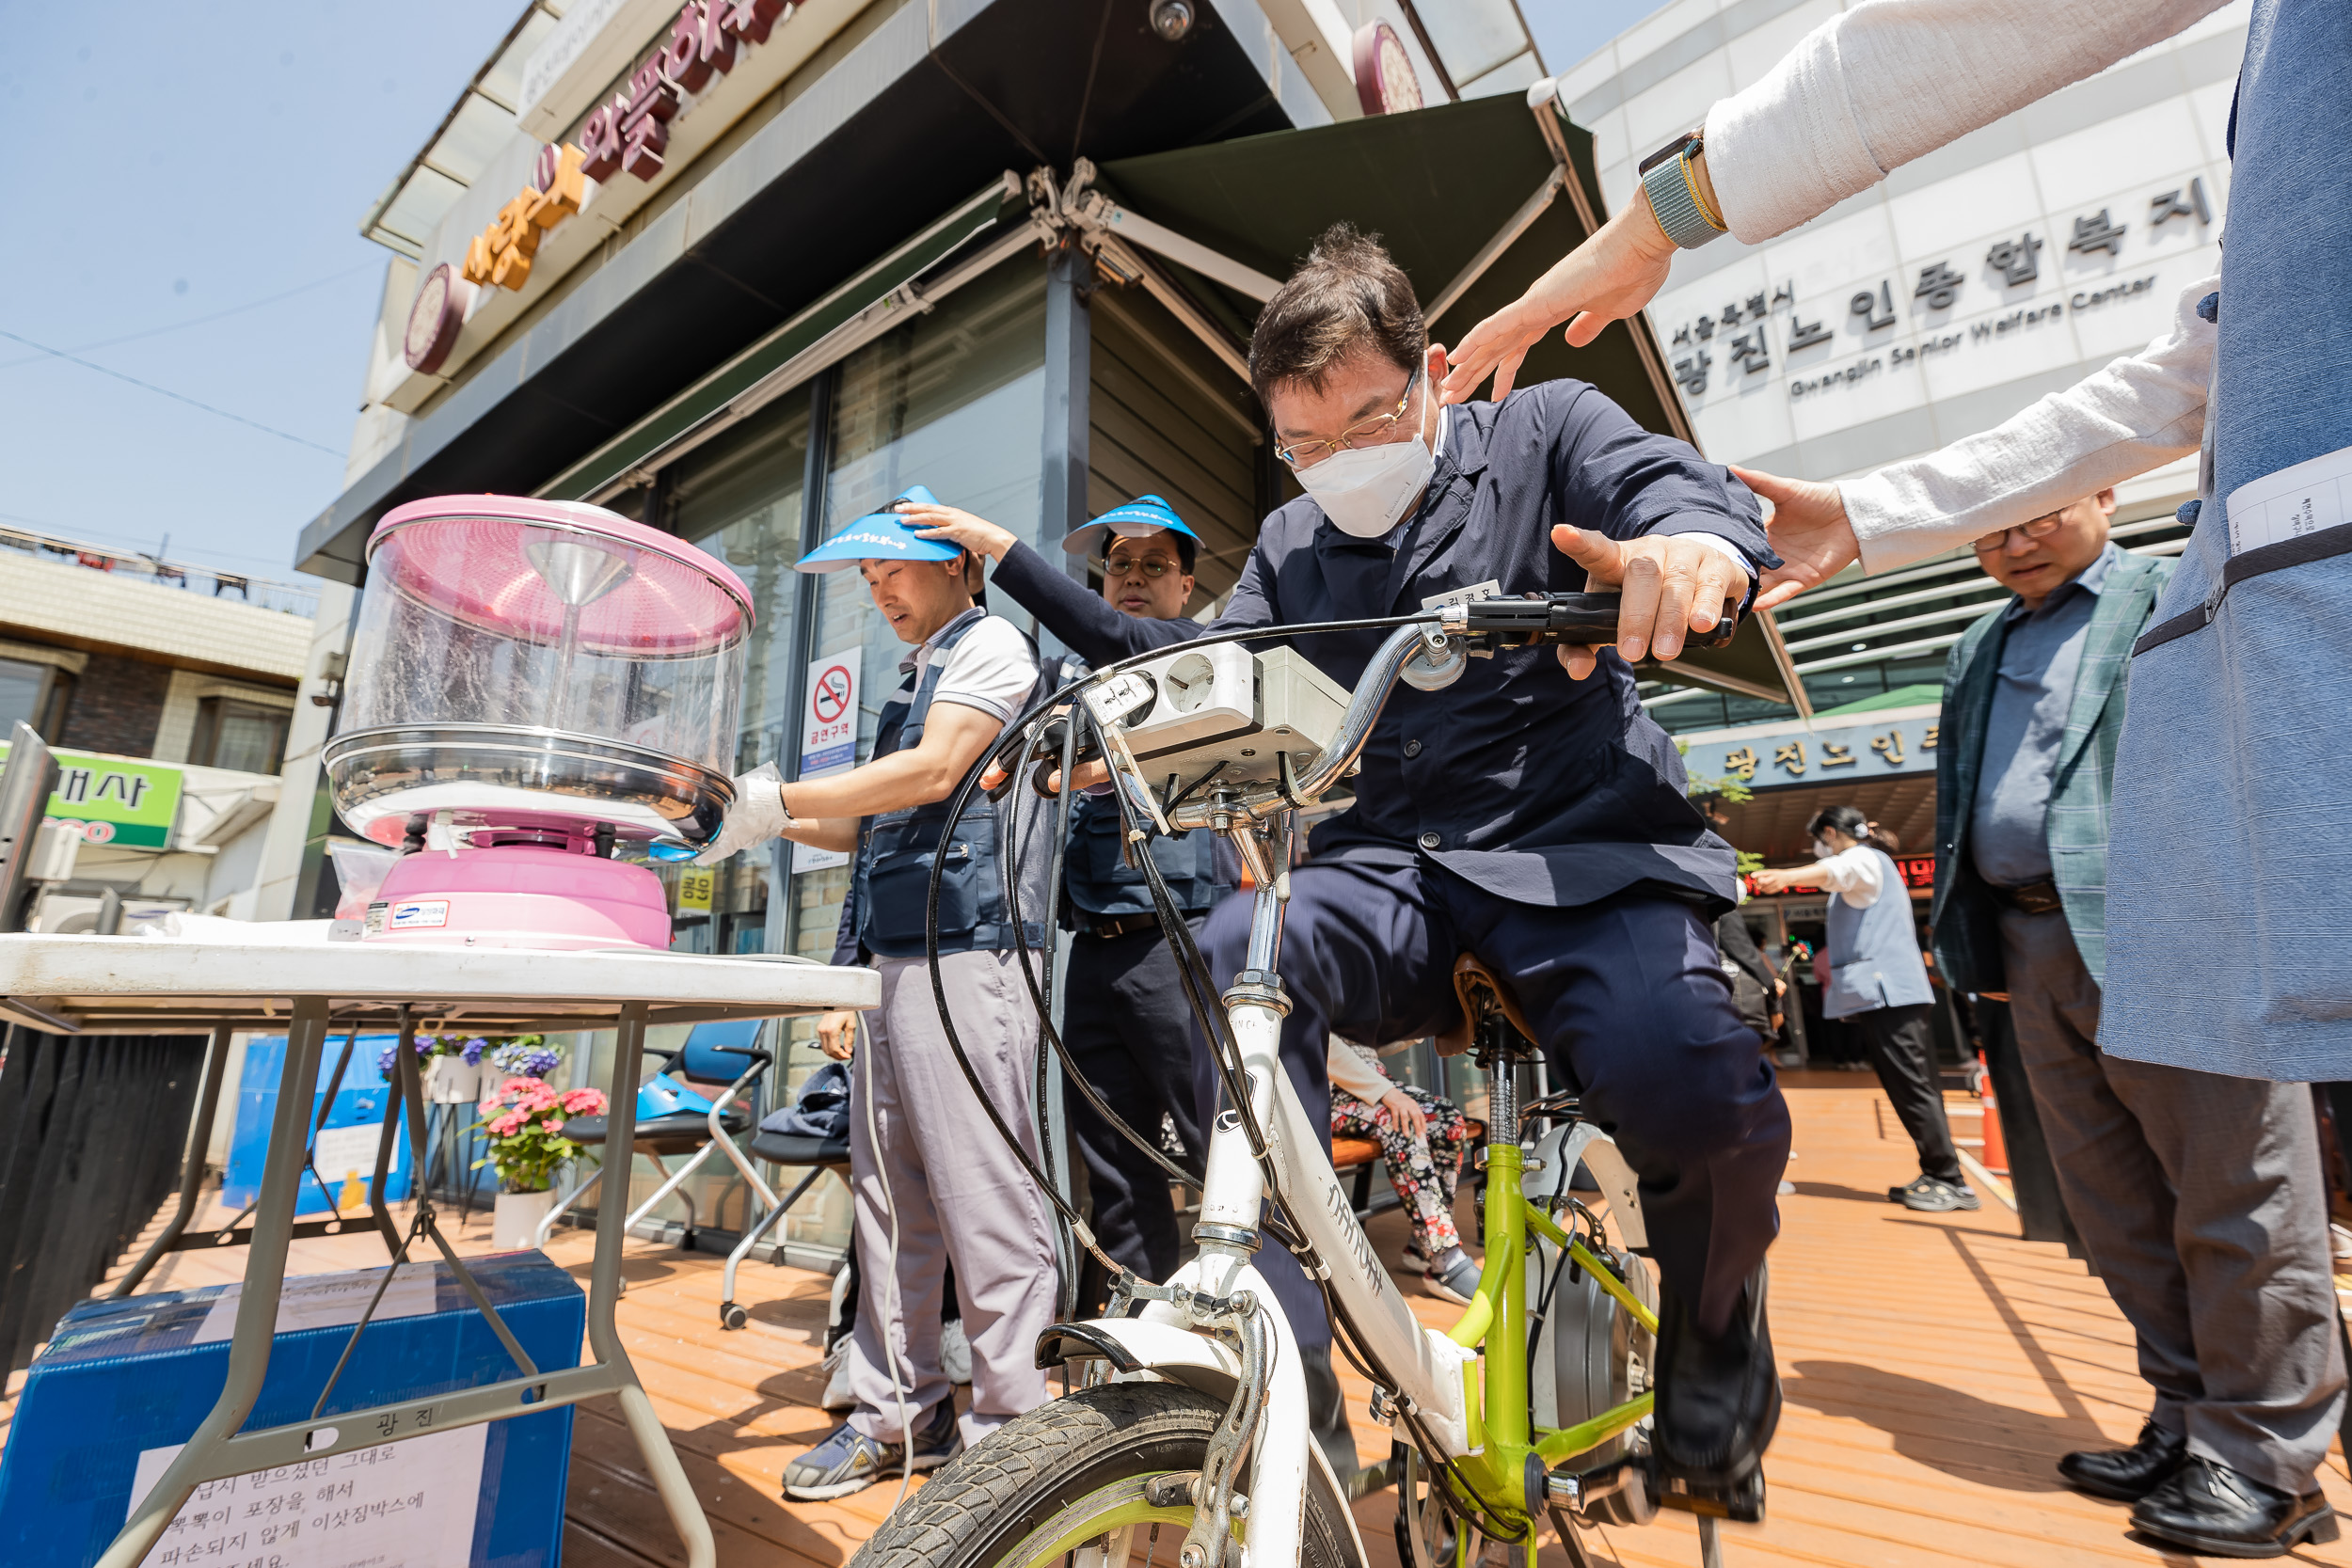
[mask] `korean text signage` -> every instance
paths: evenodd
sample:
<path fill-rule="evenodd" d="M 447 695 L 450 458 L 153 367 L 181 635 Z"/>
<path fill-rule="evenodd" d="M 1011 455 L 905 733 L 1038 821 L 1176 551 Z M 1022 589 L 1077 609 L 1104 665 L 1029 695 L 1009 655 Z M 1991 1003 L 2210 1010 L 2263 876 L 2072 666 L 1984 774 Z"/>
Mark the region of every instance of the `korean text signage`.
<path fill-rule="evenodd" d="M 1839 325 L 1860 339 L 1859 357 L 1832 369 L 1817 358 L 1787 380 L 1789 399 L 1804 400 L 1851 387 L 1888 370 L 1981 344 L 1994 344 L 2060 320 L 2069 309 L 2079 313 L 2148 294 L 2156 287 L 2155 274 L 2126 277 L 2069 291 L 2065 298 L 2045 304 L 2020 303 L 1997 315 L 1970 322 L 1963 330 L 1939 331 L 1936 323 L 1972 289 L 1990 288 L 2003 301 L 2029 299 L 2042 276 L 2045 238 L 2028 229 L 1993 243 L 1983 256 L 1980 278 L 1971 278 L 1946 257 L 1918 269 L 1915 280 L 1888 276 L 1851 293 L 1842 313 L 1834 306 L 1802 306 L 1790 282 L 1729 300 L 1674 328 L 1669 344 L 1675 377 L 1689 397 L 1708 392 L 1722 351 L 1725 389 L 1739 391 L 1752 375 L 1770 370 L 1776 342 L 1784 357 L 1836 341 Z M 2215 219 L 2201 176 L 2149 197 L 2147 226 L 2153 236 L 2176 220 L 2203 233 Z M 2115 221 L 2111 205 L 2073 218 L 2064 251 L 2087 261 L 2100 254 L 2122 261 L 2130 223 Z M 1874 335 L 1898 325 L 1899 286 L 1925 319 L 1918 342 L 1877 349 Z"/>
<path fill-rule="evenodd" d="M 59 766 L 59 782 L 45 809 L 46 818 L 78 829 L 87 844 L 163 850 L 168 848 L 181 800 L 183 775 L 176 768 L 75 752 L 55 751 L 53 754 Z M 8 746 L 0 742 L 0 761 L 5 761 Z"/>
<path fill-rule="evenodd" d="M 1686 767 L 1692 777 L 1732 777 L 1755 788 L 1933 771 L 1940 727 L 1936 721 L 1897 721 L 1883 723 L 1692 744 L 1686 755 Z"/>
<path fill-rule="evenodd" d="M 855 765 L 859 718 L 857 689 L 863 649 L 855 646 L 812 661 L 807 669 L 806 694 L 803 706 L 799 778 L 806 779 L 844 771 Z M 846 864 L 850 857 L 843 852 L 818 849 L 796 845 L 791 866 L 795 874 Z"/>
<path fill-rule="evenodd" d="M 681 94 L 700 92 L 713 77 L 732 70 L 739 44 L 764 43 L 787 8 L 785 0 L 689 0 L 675 18 L 668 42 L 632 73 L 626 87 L 609 103 L 590 113 L 580 130 L 587 179 L 602 182 L 622 171 L 649 182 L 662 171 L 670 123 L 681 107 Z"/>
<path fill-rule="evenodd" d="M 412 305 L 404 350 L 410 370 L 432 374 L 446 361 L 474 297 L 459 284 L 520 292 L 527 284 L 545 234 L 592 204 L 599 185 L 624 172 L 648 182 L 662 172 L 671 121 L 680 114 L 686 99 L 732 69 L 741 45 L 762 43 L 791 8 L 787 0 L 690 0 L 677 14 L 663 45 L 636 69 L 612 101 L 589 113 L 575 142 L 542 147 L 530 182 L 470 242 L 453 276 L 438 267 L 430 272 Z"/>
<path fill-rule="evenodd" d="M 1932 894 L 1934 886 L 1935 860 L 1932 856 L 1893 856 L 1893 861 L 1907 891 L 1915 895 Z M 1793 884 L 1784 891 L 1788 896 L 1823 896 L 1825 890 L 1815 886 Z"/>

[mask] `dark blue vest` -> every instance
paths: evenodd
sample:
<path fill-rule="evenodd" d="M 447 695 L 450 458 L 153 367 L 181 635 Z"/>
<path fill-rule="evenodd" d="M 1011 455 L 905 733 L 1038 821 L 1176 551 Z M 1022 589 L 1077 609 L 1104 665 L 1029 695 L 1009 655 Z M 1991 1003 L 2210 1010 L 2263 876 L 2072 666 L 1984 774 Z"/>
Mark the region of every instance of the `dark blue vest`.
<path fill-rule="evenodd" d="M 939 909 L 939 950 L 942 954 L 1041 945 L 1042 890 L 1034 909 L 1025 907 L 1021 942 L 1009 921 L 998 809 L 985 793 L 975 791 L 951 836 L 942 843 L 948 812 L 948 800 L 864 818 L 835 961 L 857 961 L 852 949 L 875 958 L 924 958 L 926 951 L 926 912 L 933 864 L 944 860 Z M 984 618 L 974 614 L 947 632 L 936 647 L 910 701 L 896 693 L 884 706 L 871 759 L 918 746 L 941 675 L 955 646 Z"/>
<path fill-rule="evenodd" d="M 1065 863 L 1065 881 L 1071 904 L 1082 929 L 1089 915 L 1109 918 L 1155 912 L 1151 889 L 1141 870 L 1129 864 L 1121 847 L 1120 815 L 1116 801 L 1106 796 L 1086 796 L 1074 807 Z M 1178 908 L 1188 915 L 1205 914 L 1230 887 L 1217 877 L 1216 834 L 1199 829 L 1179 839 L 1153 835 L 1148 847 Z"/>

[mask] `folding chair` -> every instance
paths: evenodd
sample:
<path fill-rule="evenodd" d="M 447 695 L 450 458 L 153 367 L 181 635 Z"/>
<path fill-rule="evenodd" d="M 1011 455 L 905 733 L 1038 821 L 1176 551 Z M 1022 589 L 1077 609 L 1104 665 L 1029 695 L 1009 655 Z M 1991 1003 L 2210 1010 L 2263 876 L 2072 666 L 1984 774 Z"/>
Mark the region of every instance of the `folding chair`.
<path fill-rule="evenodd" d="M 751 1112 L 734 1102 L 751 1092 L 774 1061 L 771 1053 L 758 1046 L 764 1021 L 739 1021 L 695 1024 L 682 1046 L 661 1059 L 660 1071 L 675 1071 L 688 1079 L 727 1085 L 704 1110 L 683 1108 L 648 1117 L 642 1100 L 632 1152 L 646 1155 L 664 1178 L 662 1184 L 623 1221 L 624 1235 L 674 1193 L 687 1208 L 686 1239 L 690 1241 L 698 1222 L 693 1199 L 677 1189 L 716 1151 L 724 1153 L 755 1192 L 772 1202 L 772 1196 L 733 1137 L 752 1125 Z M 543 1249 L 557 1221 L 572 1205 L 598 1184 L 612 1158 L 609 1152 L 596 1168 L 554 1205 L 536 1229 L 535 1243 Z M 586 1147 L 600 1147 L 605 1140 L 606 1117 L 579 1116 L 566 1121 L 564 1136 Z M 673 1173 L 665 1159 L 691 1153 L 686 1164 Z"/>
<path fill-rule="evenodd" d="M 806 1167 L 806 1174 L 780 1202 L 755 1178 L 751 1183 L 768 1198 L 769 1210 L 756 1225 L 747 1231 L 727 1258 L 723 1272 L 720 1322 L 725 1329 L 741 1329 L 748 1322 L 748 1312 L 735 1302 L 736 1275 L 740 1262 L 827 1169 L 848 1179 L 850 1167 L 850 1141 L 846 1129 L 838 1137 L 824 1138 L 777 1132 L 759 1131 L 748 1144 L 748 1154 L 781 1167 Z"/>

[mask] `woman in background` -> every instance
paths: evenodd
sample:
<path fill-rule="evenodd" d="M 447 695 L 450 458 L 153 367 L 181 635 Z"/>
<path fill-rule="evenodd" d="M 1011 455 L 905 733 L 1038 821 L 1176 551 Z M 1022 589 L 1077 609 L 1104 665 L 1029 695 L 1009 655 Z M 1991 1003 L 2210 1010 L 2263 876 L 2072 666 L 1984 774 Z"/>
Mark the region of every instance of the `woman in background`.
<path fill-rule="evenodd" d="M 1467 1307 L 1481 1270 L 1462 1245 L 1452 1213 L 1463 1154 L 1471 1138 L 1467 1119 L 1456 1106 L 1418 1087 L 1397 1085 L 1387 1076 L 1375 1051 L 1331 1036 L 1327 1043 L 1327 1069 L 1332 1088 L 1331 1129 L 1333 1135 L 1367 1137 L 1378 1142 L 1391 1181 L 1411 1216 L 1414 1235 L 1406 1255 L 1408 1268 L 1419 1259 L 1434 1293 Z"/>

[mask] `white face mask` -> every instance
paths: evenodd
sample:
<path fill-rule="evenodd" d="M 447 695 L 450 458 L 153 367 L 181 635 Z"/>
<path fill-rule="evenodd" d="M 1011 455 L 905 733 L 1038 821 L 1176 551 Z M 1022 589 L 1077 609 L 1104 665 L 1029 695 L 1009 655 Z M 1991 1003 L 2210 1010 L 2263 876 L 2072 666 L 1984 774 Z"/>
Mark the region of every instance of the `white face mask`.
<path fill-rule="evenodd" d="M 1834 858 L 1839 851 L 1824 840 L 1817 838 L 1811 843 L 1818 861 L 1826 861 Z"/>
<path fill-rule="evenodd" d="M 1436 457 L 1430 442 L 1418 433 L 1412 440 L 1338 451 L 1296 474 L 1299 483 L 1341 531 L 1359 538 L 1379 538 L 1390 531 L 1426 487 L 1434 472 Z"/>

